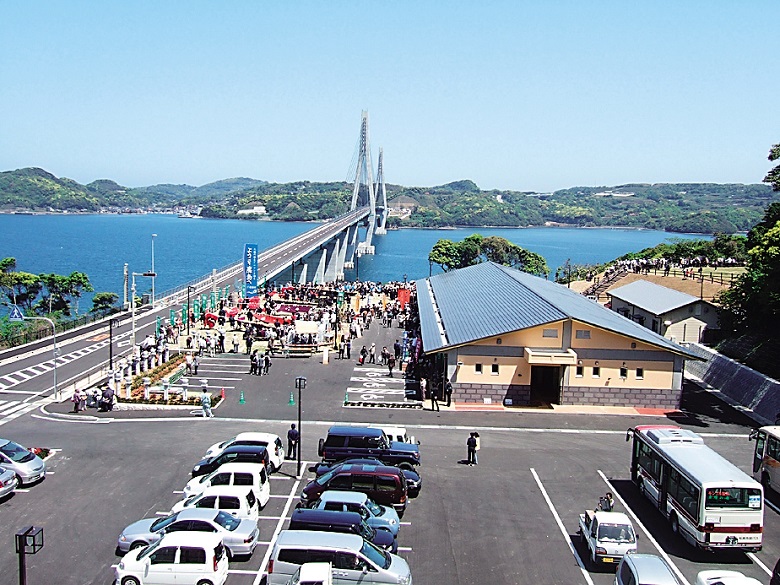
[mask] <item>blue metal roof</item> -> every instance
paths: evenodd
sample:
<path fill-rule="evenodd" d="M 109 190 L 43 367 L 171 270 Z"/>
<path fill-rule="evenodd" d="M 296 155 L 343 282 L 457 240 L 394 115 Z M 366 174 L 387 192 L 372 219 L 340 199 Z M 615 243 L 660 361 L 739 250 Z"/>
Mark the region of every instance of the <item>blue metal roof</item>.
<path fill-rule="evenodd" d="M 696 357 L 684 348 L 640 325 L 563 286 L 515 269 L 490 262 L 486 262 L 417 281 L 418 298 L 424 351 L 432 352 L 523 329 L 564 320 L 572 319 L 623 335 L 689 357 Z M 433 295 L 428 293 L 428 283 Z"/>
<path fill-rule="evenodd" d="M 606 292 L 608 295 L 659 316 L 676 309 L 700 301 L 697 297 L 644 280 L 638 280 L 623 286 L 614 288 Z"/>

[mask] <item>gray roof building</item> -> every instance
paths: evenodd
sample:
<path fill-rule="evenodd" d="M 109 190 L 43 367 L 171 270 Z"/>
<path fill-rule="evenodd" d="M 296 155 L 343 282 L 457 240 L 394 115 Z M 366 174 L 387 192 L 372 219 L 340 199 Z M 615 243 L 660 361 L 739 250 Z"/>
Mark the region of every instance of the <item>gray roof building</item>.
<path fill-rule="evenodd" d="M 638 280 L 629 284 L 609 290 L 608 295 L 645 310 L 650 313 L 657 315 L 662 315 L 674 310 L 700 301 L 697 297 L 643 280 Z"/>
<path fill-rule="evenodd" d="M 572 319 L 646 343 L 682 356 L 697 359 L 695 355 L 679 345 L 563 286 L 512 268 L 490 262 L 487 262 L 416 281 L 423 347 L 426 353 L 432 353 L 515 331 L 550 323 Z"/>

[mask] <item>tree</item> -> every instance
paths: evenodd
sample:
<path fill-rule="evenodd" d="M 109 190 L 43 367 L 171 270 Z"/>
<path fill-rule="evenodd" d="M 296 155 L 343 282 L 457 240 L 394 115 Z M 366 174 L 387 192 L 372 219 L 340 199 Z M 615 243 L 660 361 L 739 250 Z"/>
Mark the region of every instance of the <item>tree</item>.
<path fill-rule="evenodd" d="M 433 247 L 428 257 L 429 261 L 438 265 L 446 272 L 452 269 L 459 267 L 460 257 L 459 248 L 457 244 L 447 239 L 439 239 Z"/>
<path fill-rule="evenodd" d="M 438 264 L 445 272 L 451 270 L 473 265 L 485 261 L 489 261 L 516 268 L 524 272 L 541 276 L 549 274 L 549 269 L 544 258 L 540 255 L 529 251 L 503 238 L 496 236 L 492 236 L 485 238 L 478 234 L 472 234 L 459 243 L 444 239 L 438 240 L 429 254 L 429 262 Z"/>
<path fill-rule="evenodd" d="M 762 181 L 771 185 L 774 191 L 780 191 L 780 164 L 771 169 Z M 769 161 L 775 161 L 780 159 L 780 144 L 774 144 L 770 150 L 768 158 Z"/>
<path fill-rule="evenodd" d="M 90 312 L 98 312 L 110 309 L 115 305 L 119 298 L 116 293 L 108 292 L 99 292 L 94 295 L 92 300 L 93 306 Z"/>

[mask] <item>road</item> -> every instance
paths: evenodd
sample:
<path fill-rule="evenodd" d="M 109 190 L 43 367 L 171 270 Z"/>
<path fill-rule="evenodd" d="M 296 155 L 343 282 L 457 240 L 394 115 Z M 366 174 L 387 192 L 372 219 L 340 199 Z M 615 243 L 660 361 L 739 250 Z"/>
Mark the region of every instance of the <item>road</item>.
<path fill-rule="evenodd" d="M 640 552 L 665 553 L 689 585 L 703 568 L 730 567 L 768 583 L 768 573 L 780 555 L 780 522 L 775 508 L 766 508 L 764 550 L 756 555 L 699 553 L 673 535 L 667 524 L 627 480 L 630 451 L 624 429 L 640 423 L 670 423 L 666 417 L 558 414 L 547 411 L 475 412 L 343 407 L 344 394 L 361 368 L 352 361 L 334 360 L 324 366 L 319 357 L 276 359 L 268 377 L 249 377 L 247 357 L 225 354 L 203 359 L 202 376 L 226 387 L 226 401 L 215 410 L 216 419 L 195 418 L 190 411 L 67 415 L 68 404 L 51 404 L 6 421 L 0 434 L 26 445 L 57 448 L 48 465 L 52 473 L 43 481 L 0 503 L 0 542 L 8 543 L 0 552 L 0 582 L 13 582 L 17 566 L 12 544 L 15 531 L 29 524 L 44 526 L 46 547 L 27 562 L 30 583 L 110 584 L 116 539 L 123 527 L 137 519 L 164 513 L 176 502 L 194 464 L 211 444 L 245 430 L 266 430 L 284 436 L 298 411 L 287 404 L 297 375 L 309 380 L 303 399 L 302 456 L 308 462 L 316 461 L 316 443 L 334 421 L 402 425 L 421 441 L 423 490 L 411 503 L 399 536 L 400 554 L 410 562 L 416 584 L 457 583 L 467 585 L 488 583 L 608 585 L 614 577 L 613 573 L 583 571 L 575 554 L 584 553 L 576 538 L 577 515 L 609 489 L 617 495 L 618 507 L 636 517 Z M 672 420 L 703 435 L 707 443 L 746 472 L 751 462 L 750 421 L 692 385 L 685 388 L 685 414 Z M 260 518 L 261 544 L 249 560 L 231 563 L 228 585 L 260 583 L 271 541 L 284 524 L 304 483 L 295 478 L 294 465 L 288 462 L 271 481 L 272 498 Z M 479 430 L 482 440 L 479 466 L 465 467 L 465 442 L 470 430 Z M 398 330 L 372 328 L 364 339 L 381 347 L 398 335 Z M 244 405 L 237 399 L 243 390 Z"/>

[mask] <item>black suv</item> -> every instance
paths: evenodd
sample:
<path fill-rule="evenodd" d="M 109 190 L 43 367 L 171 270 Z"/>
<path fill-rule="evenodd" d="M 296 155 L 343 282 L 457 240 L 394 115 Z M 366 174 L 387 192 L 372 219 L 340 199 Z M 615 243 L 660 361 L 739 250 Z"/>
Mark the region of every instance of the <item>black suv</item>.
<path fill-rule="evenodd" d="M 266 447 L 257 445 L 234 445 L 227 448 L 219 454 L 209 458 L 202 459 L 192 470 L 192 478 L 210 473 L 225 463 L 230 463 L 235 462 L 264 464 L 268 470 L 269 464 L 269 456 Z"/>
<path fill-rule="evenodd" d="M 340 426 L 334 426 L 329 429 L 327 438 L 319 441 L 318 455 L 326 462 L 334 462 L 349 458 L 372 457 L 378 459 L 387 465 L 391 465 L 406 469 L 412 469 L 421 463 L 420 454 L 418 445 L 391 441 L 382 429 L 366 427 Z"/>

